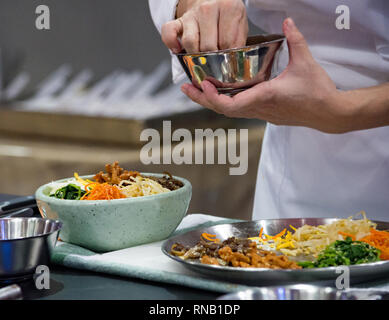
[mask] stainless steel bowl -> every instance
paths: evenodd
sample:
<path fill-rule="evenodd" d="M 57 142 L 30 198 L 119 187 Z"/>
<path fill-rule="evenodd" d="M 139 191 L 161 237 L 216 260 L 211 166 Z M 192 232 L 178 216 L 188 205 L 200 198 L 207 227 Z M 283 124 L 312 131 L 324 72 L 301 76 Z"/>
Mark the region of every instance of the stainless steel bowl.
<path fill-rule="evenodd" d="M 369 290 L 351 289 L 343 291 L 328 287 L 323 287 L 312 285 L 301 284 L 297 285 L 278 287 L 264 287 L 229 293 L 218 298 L 218 300 L 385 300 L 388 298 L 389 292 L 381 290 Z"/>
<path fill-rule="evenodd" d="M 275 287 L 267 287 L 252 289 L 230 293 L 218 298 L 218 300 L 342 300 L 342 292 L 333 288 L 327 287 L 322 287 L 311 285 L 293 285 L 295 286 Z"/>
<path fill-rule="evenodd" d="M 52 251 L 55 246 L 62 223 L 56 220 L 37 218 L 6 218 L 0 220 L 0 281 L 10 281 L 30 277 L 35 273 L 35 270 L 38 265 L 48 265 Z"/>
<path fill-rule="evenodd" d="M 187 75 L 194 85 L 200 89 L 200 85 L 202 81 L 207 80 L 213 83 L 220 93 L 233 95 L 252 86 L 269 79 L 274 59 L 285 37 L 281 35 L 259 35 L 249 37 L 245 47 L 225 50 L 191 53 L 181 52 L 176 55 Z"/>

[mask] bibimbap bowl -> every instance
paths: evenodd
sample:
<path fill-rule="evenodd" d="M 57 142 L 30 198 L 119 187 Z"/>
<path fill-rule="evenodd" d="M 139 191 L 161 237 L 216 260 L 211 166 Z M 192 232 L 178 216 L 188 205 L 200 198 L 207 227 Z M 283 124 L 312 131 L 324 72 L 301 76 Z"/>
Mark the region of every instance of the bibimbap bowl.
<path fill-rule="evenodd" d="M 182 177 L 172 177 L 182 182 L 183 186 L 179 189 L 164 193 L 139 197 L 108 200 L 67 200 L 50 197 L 51 183 L 46 184 L 38 188 L 35 195 L 40 212 L 43 218 L 58 219 L 64 224 L 61 233 L 61 240 L 98 252 L 105 252 L 117 250 L 165 239 L 175 230 L 185 215 L 189 206 L 192 192 L 192 187 L 189 181 Z M 164 174 L 140 173 L 145 176 L 162 177 Z M 53 183 L 66 182 L 72 178 L 57 180 Z M 80 177 L 84 179 L 91 179 L 93 175 Z"/>

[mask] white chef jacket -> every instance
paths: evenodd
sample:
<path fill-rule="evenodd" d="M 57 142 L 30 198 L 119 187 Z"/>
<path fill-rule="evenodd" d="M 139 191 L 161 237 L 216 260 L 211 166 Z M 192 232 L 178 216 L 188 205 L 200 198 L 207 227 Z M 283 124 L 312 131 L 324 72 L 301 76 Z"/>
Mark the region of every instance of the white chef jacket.
<path fill-rule="evenodd" d="M 389 221 L 389 126 L 341 134 L 327 134 L 309 128 L 268 124 L 265 133 L 259 167 L 254 202 L 253 219 L 300 217 L 346 217 L 363 210 L 367 212 L 368 217 Z M 348 90 L 377 85 L 389 81 L 389 0 L 383 0 L 315 0 L 246 0 L 247 12 L 251 21 L 259 27 L 270 33 L 280 33 L 283 20 L 288 16 L 293 18 L 296 24 L 305 37 L 316 61 L 324 68 L 340 90 Z M 174 18 L 177 0 L 149 0 L 153 19 L 158 29 L 166 22 Z M 335 23 L 337 16 L 336 8 L 340 5 L 347 5 L 350 10 L 350 29 L 337 30 Z M 283 46 L 282 50 L 274 66 L 274 76 L 280 73 L 288 63 L 287 46 Z M 173 58 L 173 78 L 176 82 L 185 76 L 178 62 Z"/>

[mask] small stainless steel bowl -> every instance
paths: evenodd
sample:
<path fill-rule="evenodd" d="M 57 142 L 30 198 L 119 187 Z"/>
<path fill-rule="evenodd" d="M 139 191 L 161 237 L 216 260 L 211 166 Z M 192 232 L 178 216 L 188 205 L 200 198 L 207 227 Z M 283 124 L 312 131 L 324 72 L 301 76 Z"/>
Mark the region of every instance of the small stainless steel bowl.
<path fill-rule="evenodd" d="M 0 282 L 6 282 L 31 277 L 35 272 L 37 265 L 48 265 L 50 261 L 50 256 L 58 238 L 58 235 L 62 225 L 61 221 L 39 218 L 5 218 L 0 220 Z"/>
<path fill-rule="evenodd" d="M 307 285 L 294 285 L 281 287 L 263 287 L 230 293 L 220 297 L 219 300 L 342 300 L 342 292 L 330 287 L 321 287 L 313 285 Z"/>
<path fill-rule="evenodd" d="M 260 35 L 248 37 L 245 47 L 224 50 L 195 53 L 189 53 L 183 52 L 176 54 L 177 57 L 188 77 L 197 88 L 201 89 L 200 85 L 202 81 L 207 80 L 213 83 L 220 93 L 232 95 L 251 87 L 270 78 L 272 66 L 277 52 L 278 52 L 285 37 L 281 35 L 274 34 L 270 35 Z"/>
<path fill-rule="evenodd" d="M 389 295 L 389 291 L 381 290 L 372 290 L 356 289 L 340 290 L 330 287 L 323 287 L 314 285 L 298 284 L 298 285 L 266 287 L 262 287 L 229 293 L 218 298 L 218 300 L 386 300 Z"/>

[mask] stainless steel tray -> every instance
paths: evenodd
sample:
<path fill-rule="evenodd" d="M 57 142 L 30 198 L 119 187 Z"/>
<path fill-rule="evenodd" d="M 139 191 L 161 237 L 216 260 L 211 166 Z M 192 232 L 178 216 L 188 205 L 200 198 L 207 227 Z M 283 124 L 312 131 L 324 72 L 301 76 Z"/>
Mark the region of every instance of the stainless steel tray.
<path fill-rule="evenodd" d="M 232 236 L 243 238 L 257 236 L 262 226 L 265 234 L 276 234 L 291 225 L 295 227 L 300 227 L 306 224 L 315 226 L 334 222 L 337 219 L 321 218 L 304 218 L 302 219 L 272 219 L 224 224 L 192 231 L 170 238 L 164 242 L 161 249 L 167 256 L 188 268 L 192 270 L 211 277 L 216 280 L 220 280 L 257 286 L 266 285 L 313 282 L 335 286 L 335 279 L 341 275 L 337 271 L 338 267 L 317 268 L 313 269 L 287 270 L 256 268 L 240 268 L 202 264 L 199 262 L 182 260 L 180 258 L 170 254 L 170 249 L 173 244 L 177 242 L 187 246 L 193 246 L 198 242 L 202 233 L 205 232 L 216 235 L 218 239 L 226 239 Z M 356 283 L 381 278 L 389 278 L 389 261 L 382 261 L 378 262 L 349 266 L 350 276 L 350 283 Z M 374 221 L 377 225 L 377 229 L 382 230 L 389 230 L 389 222 Z"/>

